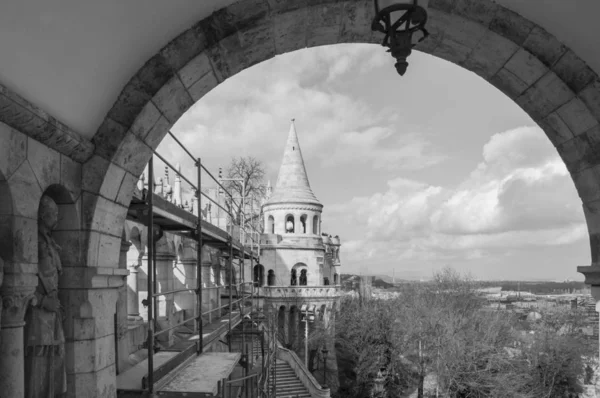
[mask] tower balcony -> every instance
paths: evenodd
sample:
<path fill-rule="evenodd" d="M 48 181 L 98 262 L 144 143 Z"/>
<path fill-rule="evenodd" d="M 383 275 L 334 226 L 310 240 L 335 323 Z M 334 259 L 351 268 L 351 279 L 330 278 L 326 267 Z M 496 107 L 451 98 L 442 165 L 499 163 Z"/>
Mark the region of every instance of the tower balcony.
<path fill-rule="evenodd" d="M 336 298 L 341 296 L 341 285 L 324 285 L 318 286 L 264 286 L 259 289 L 259 294 L 266 298 L 288 298 L 292 299 L 301 298 Z"/>

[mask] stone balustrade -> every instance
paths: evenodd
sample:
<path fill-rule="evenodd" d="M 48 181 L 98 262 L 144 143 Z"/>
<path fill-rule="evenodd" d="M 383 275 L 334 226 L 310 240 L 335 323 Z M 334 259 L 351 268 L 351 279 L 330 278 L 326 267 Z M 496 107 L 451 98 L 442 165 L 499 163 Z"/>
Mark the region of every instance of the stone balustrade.
<path fill-rule="evenodd" d="M 341 296 L 341 287 L 338 285 L 323 285 L 321 286 L 265 286 L 261 288 L 263 291 L 265 297 L 279 297 L 283 298 L 292 297 L 304 297 L 308 298 L 327 297 L 335 298 Z"/>

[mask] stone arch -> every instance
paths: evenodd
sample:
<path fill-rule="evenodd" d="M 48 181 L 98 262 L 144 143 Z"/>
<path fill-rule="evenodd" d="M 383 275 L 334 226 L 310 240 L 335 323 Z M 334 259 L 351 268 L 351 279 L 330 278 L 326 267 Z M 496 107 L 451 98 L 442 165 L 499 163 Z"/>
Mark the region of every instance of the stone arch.
<path fill-rule="evenodd" d="M 267 233 L 272 234 L 276 233 L 275 232 L 275 220 L 273 216 L 271 214 L 268 218 Z"/>
<path fill-rule="evenodd" d="M 307 224 L 308 218 L 307 214 L 302 214 L 300 217 L 300 223 L 301 233 L 306 234 L 307 232 Z"/>
<path fill-rule="evenodd" d="M 86 164 L 88 172 L 102 175 L 90 192 L 99 192 L 100 187 L 116 193 L 115 202 L 121 206 L 114 214 L 122 219 L 134 185 L 153 149 L 158 145 L 168 130 L 190 106 L 223 81 L 244 69 L 279 54 L 307 47 L 339 43 L 381 43 L 382 36 L 370 30 L 373 8 L 372 1 L 343 1 L 317 0 L 300 5 L 296 2 L 256 2 L 252 0 L 241 0 L 221 9 L 196 24 L 175 38 L 149 60 L 125 86 L 94 137 L 95 154 Z M 476 73 L 498 88 L 524 109 L 544 130 L 567 165 L 582 201 L 590 235 L 592 262 L 597 263 L 600 243 L 600 159 L 598 143 L 600 139 L 600 78 L 577 54 L 535 23 L 491 0 L 465 1 L 431 0 L 428 8 L 430 37 L 415 48 L 452 62 Z M 110 228 L 102 222 L 104 200 L 97 195 L 91 202 L 91 223 L 97 222 L 104 230 Z"/>
<path fill-rule="evenodd" d="M 295 217 L 293 214 L 287 214 L 284 219 L 284 229 L 285 233 L 294 233 L 296 232 L 296 228 Z"/>
<path fill-rule="evenodd" d="M 283 342 L 287 341 L 287 335 L 286 331 L 287 327 L 286 322 L 286 307 L 282 305 L 281 307 L 280 305 L 277 315 L 277 322 L 279 339 Z"/>
<path fill-rule="evenodd" d="M 276 282 L 276 277 L 275 273 L 273 269 L 269 269 L 271 270 L 268 270 L 267 281 L 267 285 L 270 286 L 275 286 Z"/>
<path fill-rule="evenodd" d="M 257 264 L 254 266 L 253 273 L 253 279 L 255 286 L 260 287 L 264 286 L 264 273 L 265 267 L 261 264 Z"/>
<path fill-rule="evenodd" d="M 319 217 L 320 216 L 317 215 L 313 216 L 312 231 L 312 232 L 314 235 L 318 235 L 319 233 Z"/>

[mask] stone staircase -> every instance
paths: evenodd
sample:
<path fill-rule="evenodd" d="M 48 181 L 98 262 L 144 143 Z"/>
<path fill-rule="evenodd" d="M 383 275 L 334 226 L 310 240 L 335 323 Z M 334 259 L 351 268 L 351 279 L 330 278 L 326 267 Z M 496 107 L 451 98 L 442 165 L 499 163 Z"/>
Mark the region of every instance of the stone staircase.
<path fill-rule="evenodd" d="M 294 371 L 288 363 L 281 360 L 277 360 L 276 369 L 276 398 L 309 398 L 312 396 L 296 375 Z M 272 374 L 269 383 L 272 387 L 273 379 Z"/>

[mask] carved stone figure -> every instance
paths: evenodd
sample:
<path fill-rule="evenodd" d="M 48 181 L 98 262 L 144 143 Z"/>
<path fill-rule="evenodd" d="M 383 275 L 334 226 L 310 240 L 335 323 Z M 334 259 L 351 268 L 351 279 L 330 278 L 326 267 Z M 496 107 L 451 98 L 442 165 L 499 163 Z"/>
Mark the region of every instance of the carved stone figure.
<path fill-rule="evenodd" d="M 52 232 L 58 221 L 58 208 L 55 202 L 48 196 L 44 195 L 40 203 L 38 219 L 38 285 L 35 292 L 36 304 L 28 309 L 26 316 L 25 337 L 25 397 L 30 398 L 46 398 L 59 396 L 66 392 L 65 354 L 64 350 L 65 344 L 62 308 L 58 298 L 58 279 L 62 269 L 60 254 L 60 248 L 52 237 Z"/>

